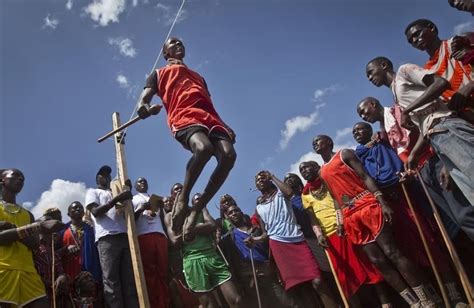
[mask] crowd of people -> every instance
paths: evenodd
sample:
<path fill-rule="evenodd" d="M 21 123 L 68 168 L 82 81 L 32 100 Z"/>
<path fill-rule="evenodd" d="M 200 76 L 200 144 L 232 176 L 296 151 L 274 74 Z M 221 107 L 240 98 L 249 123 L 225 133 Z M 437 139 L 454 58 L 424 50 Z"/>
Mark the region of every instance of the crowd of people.
<path fill-rule="evenodd" d="M 385 107 L 374 97 L 363 98 L 354 108 L 363 121 L 354 124 L 352 134 L 358 145 L 355 149 L 336 149 L 330 136 L 317 134 L 312 141 L 312 147 L 324 162 L 304 161 L 299 166 L 300 175 L 289 173 L 280 178 L 265 170 L 256 172 L 255 185 L 259 193 L 254 211 L 244 214 L 233 196 L 224 193 L 220 199 L 220 216 L 214 220 L 206 207 L 225 181 L 236 160 L 234 132 L 222 120 L 214 109 L 205 80 L 183 63 L 184 46 L 181 40 L 172 37 L 162 46 L 167 65 L 151 74 L 144 88 L 138 113 L 143 120 L 161 109 L 149 106 L 153 95 L 160 95 L 168 115 L 168 123 L 177 140 L 192 153 L 183 183 L 173 184 L 168 195 L 158 200 L 150 192 L 146 177 L 137 178 L 133 187 L 114 196 L 111 191 L 112 167 L 102 166 L 96 173 L 97 187 L 88 190 L 85 199 L 71 202 L 66 214 L 71 220 L 65 225 L 59 208 L 49 208 L 38 219 L 15 201 L 26 177 L 15 168 L 1 170 L 0 233 L 0 307 L 139 307 L 138 298 L 123 205 L 132 203 L 143 270 L 150 307 L 338 307 L 342 305 L 353 307 L 465 307 L 472 299 L 459 280 L 458 268 L 463 265 L 472 286 L 474 247 L 474 38 L 471 32 L 445 40 L 439 39 L 437 26 L 431 20 L 419 19 L 406 26 L 406 38 L 413 47 L 426 52 L 429 57 L 424 65 L 403 64 L 397 70 L 388 57 L 378 56 L 367 62 L 365 75 L 373 85 L 391 88 L 394 103 Z M 218 164 L 202 194 L 191 194 L 195 182 L 212 155 L 217 158 Z M 445 243 L 453 243 L 462 261 L 455 269 Z M 473 2 L 456 0 L 449 3 L 458 9 L 474 11 Z M 380 123 L 377 133 L 370 124 Z"/>

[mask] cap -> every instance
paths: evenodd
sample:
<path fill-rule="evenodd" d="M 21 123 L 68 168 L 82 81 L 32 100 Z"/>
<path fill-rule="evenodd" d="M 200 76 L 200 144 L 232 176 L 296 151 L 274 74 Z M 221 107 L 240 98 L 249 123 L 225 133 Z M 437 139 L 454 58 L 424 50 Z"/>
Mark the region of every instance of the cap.
<path fill-rule="evenodd" d="M 98 171 L 96 175 L 101 175 L 105 174 L 110 175 L 112 171 L 111 167 L 107 165 L 103 165 Z"/>

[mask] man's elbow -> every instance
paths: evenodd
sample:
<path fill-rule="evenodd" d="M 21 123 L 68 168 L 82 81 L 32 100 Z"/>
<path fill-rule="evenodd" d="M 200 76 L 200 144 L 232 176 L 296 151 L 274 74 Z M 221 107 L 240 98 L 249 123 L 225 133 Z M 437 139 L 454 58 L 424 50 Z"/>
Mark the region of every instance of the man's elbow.
<path fill-rule="evenodd" d="M 441 93 L 449 89 L 450 89 L 451 85 L 450 85 L 449 81 L 444 78 L 437 76 L 437 78 L 435 78 L 435 83 L 436 87 Z"/>

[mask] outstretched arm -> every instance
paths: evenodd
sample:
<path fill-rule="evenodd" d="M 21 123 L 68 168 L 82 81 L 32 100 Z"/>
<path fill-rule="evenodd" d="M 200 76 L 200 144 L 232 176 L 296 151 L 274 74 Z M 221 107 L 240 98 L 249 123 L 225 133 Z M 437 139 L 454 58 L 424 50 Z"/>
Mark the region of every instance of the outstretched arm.
<path fill-rule="evenodd" d="M 290 186 L 279 179 L 273 174 L 269 173 L 268 174 L 269 176 L 272 181 L 278 188 L 283 194 L 285 197 L 286 198 L 290 198 L 293 194 L 293 192 Z"/>
<path fill-rule="evenodd" d="M 180 246 L 182 243 L 182 236 L 181 236 L 173 231 L 171 227 L 171 219 L 172 215 L 171 213 L 167 213 L 164 218 L 164 222 L 166 227 L 168 236 L 173 246 Z"/>

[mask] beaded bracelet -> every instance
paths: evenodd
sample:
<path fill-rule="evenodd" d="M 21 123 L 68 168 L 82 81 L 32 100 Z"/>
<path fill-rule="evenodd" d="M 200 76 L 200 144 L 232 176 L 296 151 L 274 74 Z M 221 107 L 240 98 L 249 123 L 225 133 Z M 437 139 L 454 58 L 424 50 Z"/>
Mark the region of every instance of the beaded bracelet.
<path fill-rule="evenodd" d="M 336 209 L 336 221 L 337 225 L 343 225 L 343 217 L 342 210 L 340 209 Z"/>
<path fill-rule="evenodd" d="M 16 228 L 19 239 L 23 239 L 32 235 L 38 234 L 40 232 L 41 228 L 40 223 L 33 223 L 17 228 L 17 230 Z"/>
<path fill-rule="evenodd" d="M 384 194 L 380 191 L 377 191 L 373 193 L 374 197 L 377 198 L 382 196 Z"/>
<path fill-rule="evenodd" d="M 313 225 L 312 227 L 313 231 L 315 234 L 317 238 L 318 238 L 323 235 L 321 227 L 318 225 Z"/>

